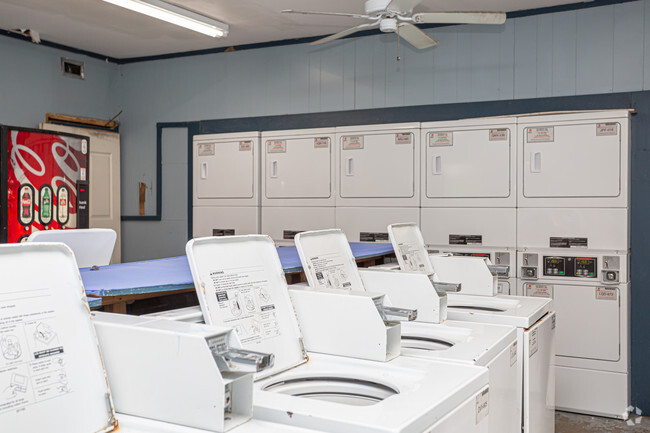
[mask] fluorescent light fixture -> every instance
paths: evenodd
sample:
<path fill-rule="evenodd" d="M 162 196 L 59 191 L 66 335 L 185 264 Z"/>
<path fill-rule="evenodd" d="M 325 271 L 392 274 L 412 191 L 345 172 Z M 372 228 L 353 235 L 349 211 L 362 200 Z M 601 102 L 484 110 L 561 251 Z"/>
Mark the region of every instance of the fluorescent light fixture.
<path fill-rule="evenodd" d="M 159 0 L 147 0 L 146 2 L 141 0 L 103 0 L 106 2 L 140 13 L 207 35 L 213 37 L 227 37 L 230 27 L 226 24 L 170 4 Z"/>

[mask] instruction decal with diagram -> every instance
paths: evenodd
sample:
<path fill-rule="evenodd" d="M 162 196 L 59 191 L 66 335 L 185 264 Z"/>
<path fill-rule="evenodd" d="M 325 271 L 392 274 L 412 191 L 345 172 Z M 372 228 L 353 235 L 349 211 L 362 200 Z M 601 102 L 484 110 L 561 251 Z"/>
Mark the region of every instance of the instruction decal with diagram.
<path fill-rule="evenodd" d="M 332 289 L 337 289 L 352 290 L 352 283 L 350 279 L 351 273 L 347 268 L 350 266 L 348 260 L 336 253 L 326 253 L 309 259 L 309 266 L 312 270 L 313 275 L 315 275 L 317 282 L 317 286 Z"/>

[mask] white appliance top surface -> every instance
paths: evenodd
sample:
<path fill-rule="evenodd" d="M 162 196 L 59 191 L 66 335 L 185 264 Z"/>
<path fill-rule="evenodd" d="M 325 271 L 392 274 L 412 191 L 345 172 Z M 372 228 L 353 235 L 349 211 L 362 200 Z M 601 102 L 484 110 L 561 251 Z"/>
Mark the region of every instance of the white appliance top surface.
<path fill-rule="evenodd" d="M 548 312 L 552 309 L 552 300 L 533 297 L 523 297 L 502 295 L 490 296 L 466 295 L 454 293 L 448 293 L 448 319 L 453 320 L 488 323 L 514 326 L 520 328 L 529 328 Z"/>
<path fill-rule="evenodd" d="M 381 132 L 394 130 L 415 129 L 420 129 L 420 123 L 415 122 L 413 123 L 382 124 L 372 125 L 359 125 L 343 127 L 337 127 L 336 130 L 337 133 L 350 133 L 367 134 L 371 134 L 375 132 Z"/>
<path fill-rule="evenodd" d="M 270 237 L 263 235 L 211 237 L 194 239 L 188 242 L 186 250 L 203 315 L 207 324 L 234 328 L 237 336 L 245 349 L 266 353 L 275 354 L 275 366 L 257 374 L 258 378 L 278 373 L 307 361 L 307 356 L 302 343 L 302 337 L 295 312 L 292 305 L 282 267 L 274 244 Z"/>
<path fill-rule="evenodd" d="M 137 417 L 122 414 L 118 414 L 119 430 L 120 433 L 215 433 L 211 431 L 199 429 Z M 312 433 L 317 430 L 306 429 L 252 419 L 247 422 L 229 431 L 229 433 Z"/>
<path fill-rule="evenodd" d="M 315 135 L 331 135 L 335 134 L 336 130 L 335 128 L 314 128 L 310 129 L 298 129 L 288 130 L 266 131 L 262 133 L 262 139 L 268 138 L 272 139 L 277 138 L 282 138 L 286 137 L 287 139 L 299 137 L 309 137 Z"/>
<path fill-rule="evenodd" d="M 258 139 L 261 133 L 257 131 L 251 131 L 249 132 L 226 133 L 216 134 L 209 134 L 195 135 L 193 139 L 194 142 L 205 141 L 223 141 L 243 139 Z"/>
<path fill-rule="evenodd" d="M 624 118 L 628 118 L 633 111 L 634 110 L 630 110 L 624 109 L 620 110 L 592 111 L 561 113 L 553 114 L 535 115 L 532 112 L 530 115 L 522 116 L 518 122 L 519 125 L 523 125 L 547 122 L 572 121 L 581 120 L 591 120 Z"/>
<path fill-rule="evenodd" d="M 452 129 L 457 128 L 465 128 L 489 126 L 491 127 L 508 126 L 514 126 L 517 124 L 517 120 L 516 116 L 506 116 L 504 117 L 492 117 L 456 120 L 450 121 L 441 121 L 423 122 L 421 125 L 421 129 L 446 128 Z"/>
<path fill-rule="evenodd" d="M 401 322 L 402 336 L 402 344 L 401 355 L 404 356 L 465 362 L 478 365 L 485 366 L 506 348 L 517 340 L 516 327 L 481 323 L 446 321 L 442 324 L 433 324 L 417 322 Z M 438 350 L 430 350 L 405 347 L 404 336 L 411 337 L 427 338 L 453 344 L 450 348 Z"/>
<path fill-rule="evenodd" d="M 4 432 L 41 432 L 52 431 L 54 425 L 59 432 L 97 433 L 114 430 L 114 411 L 107 398 L 110 393 L 98 343 L 78 268 L 72 251 L 62 243 L 26 243 L 0 245 L 0 348 L 0 430 Z"/>
<path fill-rule="evenodd" d="M 346 431 L 346 426 L 357 425 L 384 431 L 420 432 L 440 419 L 488 384 L 488 370 L 482 367 L 402 357 L 384 363 L 310 353 L 310 362 L 291 371 L 257 382 L 253 401 L 255 416 L 270 421 L 287 419 L 287 412 L 292 412 L 292 417 L 305 417 L 306 427 L 337 426 L 336 431 Z M 265 387 L 277 382 L 304 377 L 335 377 L 376 382 L 396 389 L 400 392 L 370 406 L 356 406 L 299 397 L 272 391 L 263 391 Z"/>

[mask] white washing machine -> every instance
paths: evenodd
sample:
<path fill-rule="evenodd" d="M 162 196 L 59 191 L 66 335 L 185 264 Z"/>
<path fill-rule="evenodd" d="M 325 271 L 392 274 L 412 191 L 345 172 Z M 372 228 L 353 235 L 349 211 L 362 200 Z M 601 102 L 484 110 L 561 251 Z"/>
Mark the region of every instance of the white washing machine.
<path fill-rule="evenodd" d="M 488 271 L 489 263 L 475 258 L 465 258 L 437 256 L 429 256 L 425 248 L 422 235 L 415 224 L 393 224 L 388 229 L 400 268 L 410 271 L 419 269 L 426 274 L 437 276 L 449 282 L 462 282 L 461 293 L 448 293 L 447 298 L 447 317 L 451 320 L 510 325 L 518 328 L 518 358 L 521 365 L 522 391 L 522 428 L 524 432 L 553 432 L 555 423 L 554 419 L 555 399 L 555 372 L 552 365 L 555 352 L 555 313 L 551 311 L 551 301 L 546 299 L 496 295 L 496 277 Z M 473 294 L 462 294 L 463 290 Z"/>
<path fill-rule="evenodd" d="M 522 166 L 518 173 L 518 207 L 625 208 L 629 205 L 630 110 L 613 110 L 549 115 L 524 116 L 518 118 L 519 156 Z"/>
<path fill-rule="evenodd" d="M 521 390 L 520 371 L 517 362 L 517 335 L 514 327 L 493 325 L 463 323 L 446 321 L 446 297 L 429 279 L 426 275 L 358 269 L 346 237 L 340 229 L 332 229 L 300 233 L 296 238 L 296 244 L 310 287 L 319 289 L 336 290 L 345 293 L 366 290 L 386 294 L 391 300 L 402 308 L 418 310 L 417 322 L 402 322 L 401 346 L 402 356 L 458 362 L 487 367 L 490 373 L 490 392 L 492 400 L 489 432 L 521 432 L 520 394 Z M 297 308 L 298 318 L 302 325 L 304 312 Z"/>
<path fill-rule="evenodd" d="M 261 189 L 262 197 L 262 232 L 271 236 L 278 245 L 292 245 L 295 234 L 302 231 L 331 227 L 335 224 L 334 210 L 336 185 L 335 128 L 293 130 L 262 132 L 262 139 Z"/>
<path fill-rule="evenodd" d="M 257 376 L 254 395 L 254 410 L 256 418 L 280 423 L 332 432 L 448 432 L 487 431 L 488 373 L 486 369 L 458 364 L 450 364 L 399 357 L 387 362 L 375 362 L 313 353 L 307 356 L 275 246 L 267 236 L 247 236 L 231 238 L 208 238 L 191 240 L 187 246 L 188 258 L 206 322 L 234 328 L 245 349 L 275 353 L 275 366 Z M 332 323 L 346 323 L 356 318 L 346 315 Z M 379 320 L 380 327 L 385 330 L 387 326 Z"/>
<path fill-rule="evenodd" d="M 580 251 L 565 249 L 530 249 L 519 253 L 521 262 L 520 275 L 521 286 L 528 296 L 534 296 L 551 298 L 557 315 L 557 351 L 554 363 L 557 382 L 556 407 L 562 410 L 627 419 L 630 401 L 629 354 L 629 288 L 627 255 L 592 250 Z"/>
<path fill-rule="evenodd" d="M 193 236 L 220 236 L 259 233 L 260 227 L 260 165 L 259 161 L 260 147 L 260 132 L 245 132 L 241 133 L 195 135 L 193 142 Z"/>
<path fill-rule="evenodd" d="M 212 430 L 198 429 L 142 418 L 118 414 L 119 426 L 119 432 L 130 433 L 223 433 Z M 233 429 L 227 431 L 234 433 L 315 433 L 317 430 L 306 429 L 252 419 Z"/>

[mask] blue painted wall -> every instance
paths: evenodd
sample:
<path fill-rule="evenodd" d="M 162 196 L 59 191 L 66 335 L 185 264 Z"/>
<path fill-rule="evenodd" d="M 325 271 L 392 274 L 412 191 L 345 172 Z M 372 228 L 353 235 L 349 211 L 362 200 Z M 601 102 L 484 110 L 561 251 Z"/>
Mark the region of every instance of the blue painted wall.
<path fill-rule="evenodd" d="M 118 89 L 119 69 L 117 65 L 84 56 L 50 48 L 6 37 L 0 37 L 0 123 L 29 127 L 37 127 L 39 122 L 44 122 L 46 112 L 101 118 L 110 118 L 118 113 L 119 99 Z M 66 57 L 85 62 L 86 80 L 81 80 L 62 76 L 60 66 L 60 57 Z"/>

